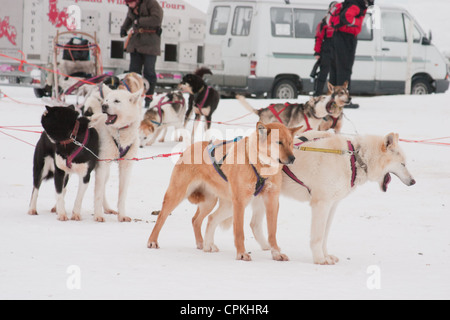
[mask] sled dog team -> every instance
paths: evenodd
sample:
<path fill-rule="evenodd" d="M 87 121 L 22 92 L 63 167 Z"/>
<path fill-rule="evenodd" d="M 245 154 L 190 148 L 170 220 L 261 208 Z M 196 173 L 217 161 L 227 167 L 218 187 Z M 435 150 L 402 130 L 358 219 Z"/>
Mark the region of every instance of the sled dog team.
<path fill-rule="evenodd" d="M 186 198 L 198 208 L 192 220 L 197 249 L 215 253 L 219 249 L 214 242 L 214 233 L 217 226 L 232 227 L 237 259 L 248 261 L 252 259 L 244 244 L 244 213 L 247 206 L 252 205 L 251 229 L 262 250 L 270 250 L 274 260 L 285 261 L 289 259 L 281 250 L 277 242 L 277 225 L 280 194 L 304 202 L 309 202 L 312 212 L 310 244 L 314 264 L 335 264 L 340 260 L 327 252 L 327 240 L 334 214 L 339 203 L 358 186 L 370 180 L 379 183 L 381 190 L 386 192 L 393 173 L 408 187 L 416 183 L 406 166 L 405 157 L 400 147 L 398 134 L 392 133 L 385 136 L 357 136 L 350 138 L 338 134 L 342 125 L 343 108 L 351 99 L 346 84 L 341 87 L 329 86 L 327 95 L 311 99 L 304 104 L 274 104 L 257 111 L 241 96 L 236 97 L 245 108 L 260 117 L 252 134 L 229 141 L 206 141 L 194 143 L 184 151 L 174 168 L 162 203 L 162 207 L 147 243 L 148 248 L 159 248 L 158 236 L 169 214 Z M 126 200 L 133 161 L 125 161 L 136 157 L 139 147 L 152 144 L 162 134 L 162 142 L 168 127 L 184 128 L 194 112 L 195 116 L 194 133 L 200 119 L 204 116 L 207 130 L 220 99 L 216 90 L 202 80 L 208 69 L 200 69 L 196 73 L 185 76 L 180 85 L 181 92 L 175 91 L 156 98 L 142 119 L 141 112 L 147 83 L 138 75 L 131 72 L 120 79 L 120 86 L 112 88 L 104 84 L 91 88 L 85 99 L 83 116 L 72 107 L 47 107 L 41 120 L 44 130 L 35 149 L 33 165 L 33 189 L 28 214 L 37 215 L 37 201 L 40 185 L 44 180 L 53 179 L 56 191 L 56 204 L 52 211 L 56 212 L 58 220 L 65 221 L 69 219 L 65 209 L 64 197 L 70 174 L 79 175 L 78 191 L 70 220 L 80 220 L 83 197 L 90 181 L 91 173 L 95 170 L 94 207 L 94 221 L 105 222 L 104 214 L 115 214 L 120 222 L 131 222 L 126 212 Z M 116 212 L 106 201 L 105 190 L 112 162 L 117 162 L 119 169 L 118 207 Z M 209 217 L 203 237 L 201 227 L 205 217 Z M 267 238 L 263 230 L 264 215 L 267 222 Z M 189 94 L 187 109 L 183 93 Z M 326 130 L 333 128 L 335 133 Z"/>

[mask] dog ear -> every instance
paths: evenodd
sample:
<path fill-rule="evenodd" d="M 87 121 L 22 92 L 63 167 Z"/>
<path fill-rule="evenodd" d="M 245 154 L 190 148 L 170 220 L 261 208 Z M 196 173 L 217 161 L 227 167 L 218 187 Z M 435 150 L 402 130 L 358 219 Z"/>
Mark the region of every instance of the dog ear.
<path fill-rule="evenodd" d="M 347 81 L 345 81 L 343 85 L 343 86 L 347 91 L 349 83 L 348 81 Z"/>
<path fill-rule="evenodd" d="M 264 141 L 267 139 L 268 134 L 268 130 L 264 123 L 260 122 L 258 122 L 256 128 L 257 126 L 258 137 L 259 135 L 259 140 Z"/>
<path fill-rule="evenodd" d="M 143 95 L 143 90 L 142 88 L 136 92 L 131 94 L 130 101 L 132 104 L 136 104 Z"/>
<path fill-rule="evenodd" d="M 302 132 L 304 131 L 302 130 L 304 126 L 303 125 L 295 128 L 289 128 L 290 131 L 292 135 L 292 137 L 296 137 L 294 136 L 301 131 Z"/>
<path fill-rule="evenodd" d="M 53 108 L 50 106 L 46 105 L 45 107 L 47 112 L 51 110 Z"/>
<path fill-rule="evenodd" d="M 384 138 L 383 151 L 385 151 L 389 149 L 390 148 L 395 148 L 398 144 L 399 139 L 399 135 L 395 133 L 390 133 Z"/>
<path fill-rule="evenodd" d="M 334 87 L 329 81 L 328 83 L 328 95 L 331 95 L 334 91 Z"/>
<path fill-rule="evenodd" d="M 104 84 L 102 84 L 102 89 L 105 97 L 110 93 L 113 91 L 113 90 L 109 88 L 110 87 Z"/>

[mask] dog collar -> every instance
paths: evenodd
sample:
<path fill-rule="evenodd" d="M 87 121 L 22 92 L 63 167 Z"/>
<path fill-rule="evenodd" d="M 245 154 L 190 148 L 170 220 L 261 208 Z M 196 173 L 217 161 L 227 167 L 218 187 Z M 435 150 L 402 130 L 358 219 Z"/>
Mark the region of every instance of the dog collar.
<path fill-rule="evenodd" d="M 65 146 L 73 142 L 76 137 L 78 133 L 79 127 L 80 124 L 78 120 L 76 120 L 74 128 L 72 131 L 71 135 L 70 135 L 69 139 L 62 141 L 61 141 L 58 143 Z"/>

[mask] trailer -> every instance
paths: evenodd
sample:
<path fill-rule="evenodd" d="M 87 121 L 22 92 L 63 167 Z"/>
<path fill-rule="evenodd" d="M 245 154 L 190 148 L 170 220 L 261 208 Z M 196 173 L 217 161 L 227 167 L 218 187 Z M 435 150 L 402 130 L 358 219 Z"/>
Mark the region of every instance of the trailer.
<path fill-rule="evenodd" d="M 126 16 L 127 9 L 124 0 L 14 0 L 0 10 L 0 85 L 22 85 L 43 88 L 50 73 L 58 69 L 54 64 L 53 49 L 53 41 L 58 33 L 67 33 L 66 38 L 59 39 L 60 43 L 69 41 L 71 37 L 70 31 L 79 31 L 89 34 L 96 34 L 102 62 L 103 71 L 118 74 L 128 71 L 129 65 L 129 55 L 124 52 L 125 39 L 120 37 L 120 28 Z M 176 86 L 184 74 L 190 73 L 204 63 L 205 32 L 206 26 L 206 14 L 182 0 L 158 0 L 164 11 L 162 42 L 162 54 L 157 60 L 156 67 L 159 89 Z"/>

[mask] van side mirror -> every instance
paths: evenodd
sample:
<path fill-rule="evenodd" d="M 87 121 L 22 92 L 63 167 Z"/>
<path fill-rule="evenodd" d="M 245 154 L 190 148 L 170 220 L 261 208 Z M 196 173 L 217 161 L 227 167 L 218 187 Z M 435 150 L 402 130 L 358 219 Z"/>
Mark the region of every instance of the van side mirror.
<path fill-rule="evenodd" d="M 423 37 L 422 40 L 422 45 L 431 45 L 432 35 L 431 29 L 428 34 L 428 37 Z"/>

